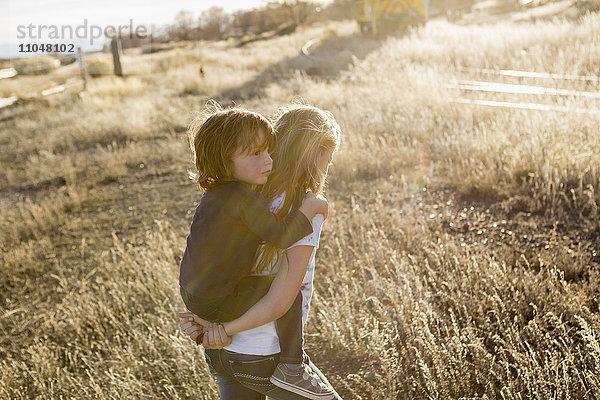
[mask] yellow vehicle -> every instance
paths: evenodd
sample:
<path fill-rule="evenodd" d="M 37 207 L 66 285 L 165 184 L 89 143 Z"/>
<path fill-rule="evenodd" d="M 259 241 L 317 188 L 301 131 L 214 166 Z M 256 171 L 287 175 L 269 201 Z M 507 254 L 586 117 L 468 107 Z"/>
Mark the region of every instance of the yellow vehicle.
<path fill-rule="evenodd" d="M 427 19 L 427 9 L 426 0 L 361 0 L 356 2 L 356 13 L 361 32 L 365 33 L 376 34 L 394 31 L 403 30 L 412 25 L 420 25 L 425 23 Z"/>

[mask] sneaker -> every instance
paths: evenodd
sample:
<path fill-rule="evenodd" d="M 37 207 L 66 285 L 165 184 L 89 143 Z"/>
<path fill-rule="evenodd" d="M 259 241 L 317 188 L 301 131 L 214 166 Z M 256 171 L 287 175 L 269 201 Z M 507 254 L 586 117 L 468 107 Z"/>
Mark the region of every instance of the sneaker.
<path fill-rule="evenodd" d="M 285 364 L 279 363 L 270 379 L 273 384 L 281 388 L 313 400 L 330 400 L 334 398 L 334 393 L 328 386 L 324 384 L 318 376 L 305 364 L 301 364 L 297 370 L 289 367 Z"/>

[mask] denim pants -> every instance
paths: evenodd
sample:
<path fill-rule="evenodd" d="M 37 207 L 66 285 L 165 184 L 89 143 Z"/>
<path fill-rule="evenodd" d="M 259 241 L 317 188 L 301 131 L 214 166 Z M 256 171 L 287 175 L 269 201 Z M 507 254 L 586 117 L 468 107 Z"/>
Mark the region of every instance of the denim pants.
<path fill-rule="evenodd" d="M 243 354 L 232 352 L 225 349 L 205 349 L 205 357 L 212 375 L 216 378 L 221 400 L 264 400 L 268 397 L 275 400 L 293 400 L 306 399 L 304 397 L 280 388 L 272 384 L 269 380 L 279 360 L 279 353 L 267 356 Z M 332 386 L 304 352 L 304 361 L 330 388 Z M 340 396 L 334 391 L 336 400 L 341 400 Z"/>

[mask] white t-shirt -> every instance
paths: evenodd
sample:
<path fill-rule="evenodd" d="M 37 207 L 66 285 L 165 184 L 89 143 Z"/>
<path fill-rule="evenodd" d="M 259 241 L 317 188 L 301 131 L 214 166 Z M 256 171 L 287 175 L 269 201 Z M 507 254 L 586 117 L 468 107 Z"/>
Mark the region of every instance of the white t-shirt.
<path fill-rule="evenodd" d="M 224 348 L 237 353 L 257 355 L 269 355 L 281 352 L 274 321 L 273 321 L 259 327 L 241 332 L 232 336 L 232 343 Z M 320 234 L 324 220 L 323 214 L 316 214 L 312 221 L 313 232 L 292 245 L 289 248 L 300 245 L 314 246 L 308 265 L 308 268 L 301 287 L 302 297 L 302 323 L 305 324 L 307 319 L 313 292 L 313 282 L 315 266 L 315 255 L 319 245 Z M 275 213 L 279 211 L 283 205 L 285 198 L 285 193 L 275 198 L 271 203 L 271 211 Z M 278 271 L 280 265 L 275 265 L 272 269 L 273 274 Z M 261 275 L 268 275 L 269 272 L 267 268 Z M 280 260 L 285 258 L 280 256 Z"/>

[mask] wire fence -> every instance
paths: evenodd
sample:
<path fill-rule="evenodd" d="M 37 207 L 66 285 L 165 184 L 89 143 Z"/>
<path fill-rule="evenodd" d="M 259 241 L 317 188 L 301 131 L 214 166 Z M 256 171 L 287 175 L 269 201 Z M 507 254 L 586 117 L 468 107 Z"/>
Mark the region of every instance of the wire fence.
<path fill-rule="evenodd" d="M 474 80 L 454 80 L 444 85 L 445 88 L 465 92 L 547 96 L 556 97 L 569 97 L 589 99 L 600 99 L 600 92 L 582 91 L 567 89 L 559 89 L 550 87 L 499 82 Z M 593 114 L 599 114 L 600 112 L 597 108 L 590 109 L 546 104 L 502 101 L 491 99 L 471 99 L 458 96 L 449 98 L 452 103 L 516 109 L 561 112 L 571 112 Z M 459 71 L 464 73 L 519 78 L 527 78 L 560 81 L 560 80 L 599 83 L 600 76 L 566 74 L 531 71 L 482 69 L 478 68 L 460 68 Z M 291 79 L 295 77 L 302 76 L 312 79 L 322 79 L 327 80 L 338 79 L 339 75 L 331 75 L 307 74 L 300 71 L 286 73 L 269 73 L 259 72 L 249 75 L 254 78 L 265 77 L 283 79 Z M 67 88 L 78 84 L 77 75 L 67 78 L 66 83 L 33 94 L 28 97 L 44 97 L 64 92 Z M 331 62 L 330 58 L 312 55 L 311 48 L 321 40 L 312 38 L 301 47 L 301 54 L 315 62 L 324 63 Z M 19 98 L 15 95 L 7 98 L 0 98 L 0 109 L 10 106 L 18 102 Z M 17 71 L 13 68 L 0 69 L 0 79 L 6 79 L 18 76 Z M 127 76 L 144 76 L 153 74 L 144 74 L 128 73 Z"/>

